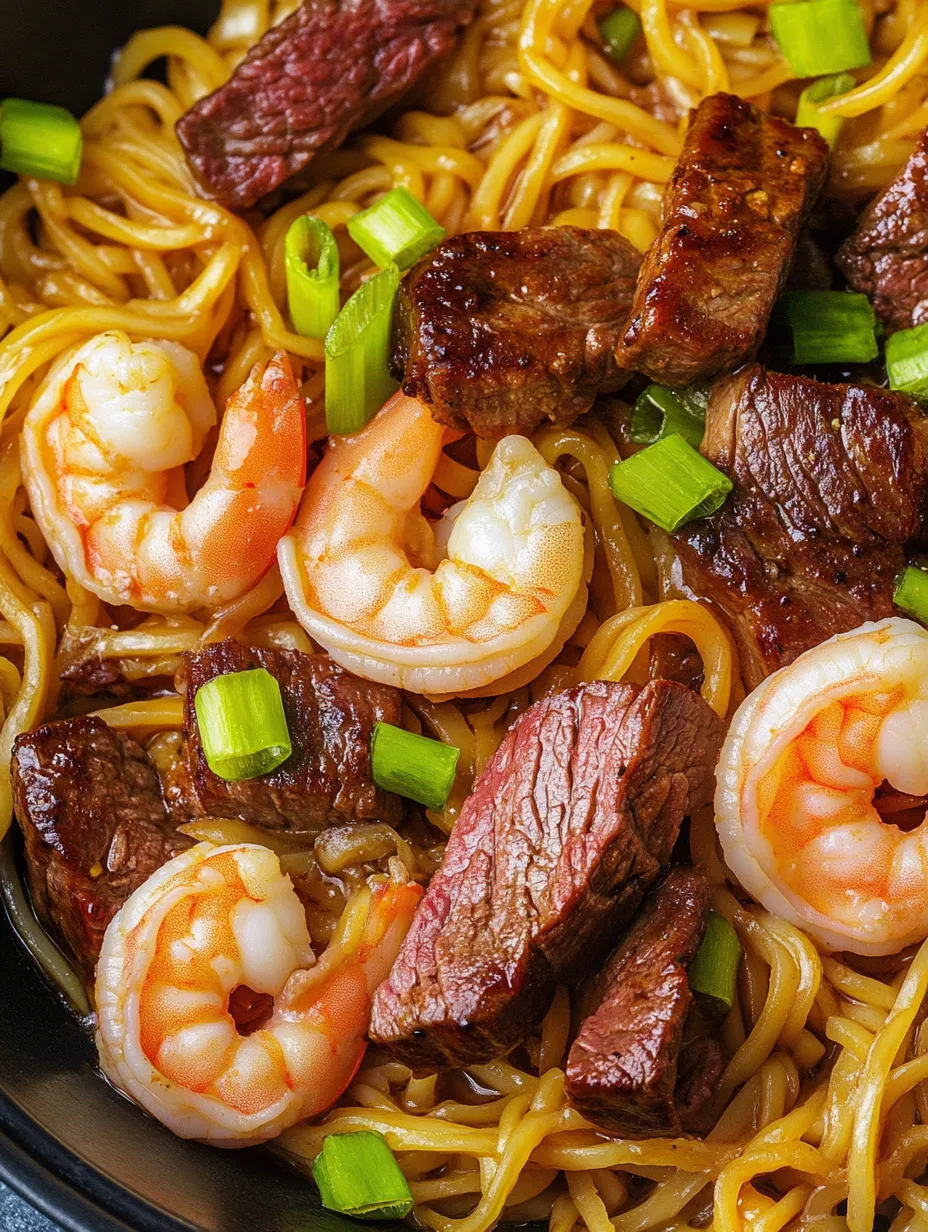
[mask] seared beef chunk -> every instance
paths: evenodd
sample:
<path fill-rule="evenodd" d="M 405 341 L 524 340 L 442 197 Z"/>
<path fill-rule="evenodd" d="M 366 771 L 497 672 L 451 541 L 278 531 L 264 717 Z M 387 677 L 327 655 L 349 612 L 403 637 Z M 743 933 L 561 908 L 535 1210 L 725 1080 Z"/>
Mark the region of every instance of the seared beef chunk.
<path fill-rule="evenodd" d="M 531 1034 L 547 1010 L 556 984 L 585 978 L 614 944 L 618 928 L 629 919 L 668 861 L 683 817 L 708 799 L 725 725 L 700 697 L 676 683 L 660 681 L 638 686 L 597 681 L 540 700 L 515 723 L 466 802 L 392 971 L 375 996 L 370 1037 L 418 1072 L 486 1061 L 500 1055 Z"/>
<path fill-rule="evenodd" d="M 704 876 L 692 869 L 673 869 L 659 887 L 650 895 L 641 914 L 597 981 L 601 1000 L 598 1008 L 584 1023 L 570 1051 L 566 1073 L 566 1089 L 571 1103 L 587 1118 L 606 1131 L 628 1137 L 677 1134 L 705 1128 L 703 1115 L 725 1063 L 722 1047 L 708 1036 L 706 1019 L 692 1013 L 695 998 L 688 985 L 687 969 L 704 936 L 708 916 L 709 886 Z"/>
<path fill-rule="evenodd" d="M 263 827 L 312 832 L 332 823 L 361 820 L 399 821 L 403 815 L 401 798 L 377 788 L 371 777 L 369 746 L 374 724 L 379 720 L 399 725 L 401 716 L 400 694 L 395 688 L 362 680 L 338 666 L 326 654 L 310 655 L 295 651 L 248 648 L 232 639 L 184 655 L 181 685 L 186 690 L 185 727 L 187 768 L 196 799 L 193 808 L 205 815 L 238 818 Z M 244 781 L 229 782 L 211 773 L 202 750 L 194 705 L 196 690 L 217 675 L 263 667 L 279 681 L 293 749 L 290 758 L 271 774 Z"/>
<path fill-rule="evenodd" d="M 618 362 L 667 385 L 682 386 L 731 370 L 754 354 L 764 335 L 770 313 L 788 275 L 800 226 L 821 188 L 827 169 L 828 146 L 814 129 L 797 128 L 731 95 L 719 94 L 706 98 L 693 114 L 682 153 L 663 197 L 663 229 L 645 259 L 638 282 L 631 319 L 618 353 Z"/>
<path fill-rule="evenodd" d="M 853 289 L 869 295 L 878 316 L 887 330 L 899 330 L 928 322 L 928 134 L 926 130 L 900 175 L 875 198 L 863 215 L 856 230 L 838 251 L 837 262 Z"/>
<path fill-rule="evenodd" d="M 404 391 L 429 403 L 436 421 L 495 439 L 510 433 L 529 433 L 545 420 L 566 425 L 589 409 L 597 393 L 618 389 L 627 377 L 617 369 L 613 352 L 628 315 L 641 258 L 633 246 L 615 232 L 564 227 L 463 234 L 445 242 L 414 268 L 402 284 L 398 300 L 395 363 L 405 371 Z"/>
<path fill-rule="evenodd" d="M 832 635 L 893 614 L 893 581 L 905 563 L 902 545 L 920 532 L 928 473 L 928 419 L 909 398 L 871 385 L 826 385 L 802 376 L 775 374 L 755 364 L 716 384 L 709 405 L 702 452 L 734 481 L 734 491 L 718 514 L 691 523 L 673 536 L 682 562 L 685 588 L 718 604 L 730 618 L 740 648 L 742 669 L 749 687 Z"/>
<path fill-rule="evenodd" d="M 349 133 L 363 127 L 399 99 L 422 77 L 426 70 L 452 49 L 458 30 L 473 17 L 474 0 L 307 0 L 294 14 L 267 32 L 222 87 L 196 104 L 177 124 L 178 136 L 203 188 L 229 208 L 242 211 L 306 166 L 318 149 L 337 147 Z"/>
<path fill-rule="evenodd" d="M 128 896 L 168 859 L 190 845 L 190 840 L 175 831 L 167 816 L 157 772 L 139 743 L 92 715 L 49 723 L 19 737 L 13 749 L 12 775 L 16 815 L 24 835 L 30 888 L 37 911 L 73 954 L 87 977 L 92 976 L 106 927 Z"/>

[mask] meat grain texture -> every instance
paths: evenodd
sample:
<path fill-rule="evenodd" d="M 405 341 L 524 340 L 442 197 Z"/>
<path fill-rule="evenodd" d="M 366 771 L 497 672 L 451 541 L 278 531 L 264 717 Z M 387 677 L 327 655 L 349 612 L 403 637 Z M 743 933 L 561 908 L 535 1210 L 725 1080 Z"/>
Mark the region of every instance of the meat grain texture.
<path fill-rule="evenodd" d="M 683 817 L 709 798 L 725 725 L 700 697 L 679 684 L 659 680 L 640 686 L 596 681 L 542 699 L 520 717 L 485 770 L 464 807 L 392 971 L 375 996 L 370 1037 L 418 1073 L 481 1062 L 504 1054 L 538 1027 L 558 983 L 572 983 L 591 973 L 615 944 L 618 933 L 667 864 Z"/>
<path fill-rule="evenodd" d="M 815 129 L 798 128 L 732 95 L 718 94 L 705 99 L 692 115 L 681 155 L 663 196 L 662 230 L 644 259 L 629 323 L 618 350 L 618 363 L 669 386 L 684 386 L 731 370 L 753 357 L 765 333 L 772 308 L 788 276 L 800 228 L 824 183 L 829 149 Z"/>

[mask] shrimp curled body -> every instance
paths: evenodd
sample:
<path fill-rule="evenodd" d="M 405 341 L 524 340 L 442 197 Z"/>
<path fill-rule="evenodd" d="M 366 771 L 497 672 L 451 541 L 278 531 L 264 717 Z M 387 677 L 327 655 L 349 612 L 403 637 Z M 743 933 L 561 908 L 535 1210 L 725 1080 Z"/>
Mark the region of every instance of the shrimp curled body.
<path fill-rule="evenodd" d="M 373 992 L 389 971 L 422 893 L 416 884 L 375 877 L 351 901 L 335 937 L 315 966 L 302 905 L 274 852 L 251 843 L 219 847 L 204 842 L 168 862 L 134 892 L 108 926 L 96 973 L 97 1043 L 101 1066 L 111 1081 L 178 1135 L 226 1147 L 242 1147 L 269 1140 L 296 1122 L 327 1110 L 348 1086 L 362 1060 Z M 240 1034 L 229 1001 L 239 987 L 274 998 L 270 1019 L 249 1034 Z"/>
<path fill-rule="evenodd" d="M 71 352 L 53 369 L 26 415 L 21 440 L 22 471 L 34 515 L 63 572 L 106 601 L 152 611 L 179 612 L 218 607 L 237 598 L 257 583 L 274 561 L 277 544 L 293 520 L 305 480 L 305 409 L 285 353 L 279 353 L 262 368 L 256 366 L 243 386 L 230 398 L 221 423 L 210 475 L 189 502 L 183 466 L 197 458 L 218 417 L 196 356 L 174 341 L 133 341 L 115 330 L 97 336 Z"/>
<path fill-rule="evenodd" d="M 717 825 L 726 861 L 747 891 L 772 912 L 802 927 L 828 948 L 875 956 L 891 954 L 928 936 L 928 818 L 911 829 L 892 824 L 892 812 L 882 817 L 874 802 L 876 789 L 887 782 L 896 792 L 918 797 L 928 793 L 928 631 L 911 621 L 893 617 L 831 638 L 772 675 L 751 694 L 737 711 L 719 761 L 716 801 Z"/>
<path fill-rule="evenodd" d="M 569 612 L 583 615 L 577 592 L 585 593 L 583 524 L 580 508 L 555 471 L 524 436 L 508 436 L 498 443 L 470 498 L 451 507 L 433 528 L 418 507 L 439 462 L 445 433 L 422 402 L 397 393 L 361 432 L 334 440 L 310 479 L 293 530 L 281 541 L 278 557 L 290 606 L 306 629 L 339 663 L 365 677 L 428 694 L 459 693 L 483 687 L 544 654 L 564 632 L 562 622 Z"/>

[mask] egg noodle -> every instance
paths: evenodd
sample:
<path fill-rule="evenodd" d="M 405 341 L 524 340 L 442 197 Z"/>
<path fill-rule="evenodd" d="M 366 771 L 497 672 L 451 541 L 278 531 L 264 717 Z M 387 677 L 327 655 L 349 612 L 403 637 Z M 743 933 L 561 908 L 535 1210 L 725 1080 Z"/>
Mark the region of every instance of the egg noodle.
<path fill-rule="evenodd" d="M 324 438 L 322 343 L 293 333 L 285 314 L 284 234 L 307 211 L 329 223 L 338 238 L 346 297 L 371 268 L 344 228 L 348 219 L 394 185 L 405 185 L 450 232 L 547 224 L 614 228 L 643 252 L 658 232 L 661 192 L 673 168 L 687 111 L 705 96 L 726 89 L 792 117 L 799 89 L 770 36 L 764 7 L 735 0 L 627 0 L 641 17 L 645 42 L 619 69 L 600 50 L 589 0 L 483 0 L 449 65 L 385 134 L 361 134 L 311 162 L 291 197 L 268 213 L 238 217 L 196 195 L 173 125 L 193 102 L 220 85 L 263 31 L 297 8 L 296 0 L 227 0 L 207 40 L 176 26 L 136 33 L 115 62 L 110 92 L 83 118 L 84 164 L 75 188 L 24 178 L 0 198 L 0 703 L 0 833 L 13 817 L 9 764 L 15 736 L 61 711 L 62 681 L 88 663 L 109 664 L 130 683 L 170 681 L 185 650 L 235 634 L 259 645 L 315 649 L 284 603 L 276 569 L 241 599 L 208 616 L 126 618 L 56 571 L 21 487 L 17 440 L 27 407 L 54 358 L 103 329 L 180 341 L 213 373 L 219 403 L 277 348 L 289 351 L 308 402 L 310 442 Z M 538 1036 L 509 1057 L 455 1075 L 419 1078 L 373 1051 L 340 1105 L 321 1124 L 288 1130 L 282 1148 L 305 1168 L 329 1131 L 368 1128 L 384 1132 L 412 1186 L 417 1224 L 444 1232 L 485 1232 L 500 1220 L 548 1220 L 552 1232 L 703 1228 L 869 1232 L 882 1202 L 896 1232 L 928 1230 L 928 1187 L 917 1180 L 928 1162 L 928 1028 L 920 1010 L 928 985 L 928 943 L 913 956 L 865 972 L 819 952 L 797 928 L 735 898 L 717 851 L 711 809 L 691 822 L 692 856 L 714 882 L 714 905 L 736 928 L 745 952 L 737 999 L 722 1028 L 730 1059 L 716 1095 L 717 1124 L 706 1139 L 624 1141 L 600 1134 L 565 1102 L 563 1065 L 571 1026 L 571 998 L 560 990 Z M 647 680 L 656 634 L 688 639 L 702 659 L 702 694 L 720 715 L 730 715 L 744 695 L 729 637 L 711 611 L 674 591 L 669 542 L 614 502 L 606 477 L 620 450 L 605 423 L 608 410 L 569 429 L 541 429 L 533 440 L 586 510 L 592 530 L 590 605 L 558 659 L 534 679 L 511 678 L 480 702 L 407 697 L 406 724 L 461 748 L 460 774 L 448 808 L 429 819 L 444 834 L 514 716 L 546 690 L 588 679 Z M 928 120 L 928 0 L 861 0 L 874 58 L 853 89 L 823 106 L 846 121 L 832 161 L 831 193 L 855 203 L 896 174 Z M 276 848 L 285 868 L 314 885 L 309 921 L 314 942 L 350 926 L 355 864 L 394 854 L 422 881 L 435 869 L 441 850 L 379 824 L 339 833 L 310 849 L 237 823 L 208 820 L 185 827 L 195 837 L 230 842 L 251 838 Z M 102 709 L 105 720 L 139 737 L 162 768 L 178 757 L 182 699 L 165 694 Z M 90 1010 L 80 981 L 32 916 L 7 842 L 0 867 L 8 909 L 33 952 L 81 1011 Z M 479 472 L 445 454 L 434 481 L 449 498 L 467 498 Z M 166 56 L 166 85 L 142 75 Z"/>

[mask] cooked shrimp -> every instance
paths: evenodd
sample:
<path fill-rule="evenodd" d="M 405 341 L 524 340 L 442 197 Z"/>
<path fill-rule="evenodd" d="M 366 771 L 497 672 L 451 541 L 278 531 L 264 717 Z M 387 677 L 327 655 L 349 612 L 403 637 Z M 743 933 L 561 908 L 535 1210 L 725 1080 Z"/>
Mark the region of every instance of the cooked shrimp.
<path fill-rule="evenodd" d="M 716 800 L 717 824 L 727 863 L 748 892 L 773 912 L 807 930 L 827 947 L 867 955 L 888 955 L 928 936 L 928 819 L 906 831 L 881 819 L 873 798 L 882 783 L 914 797 L 928 794 L 928 631 L 913 622 L 894 617 L 835 636 L 771 676 L 752 693 L 737 711 L 720 759 Z"/>
<path fill-rule="evenodd" d="M 327 1110 L 349 1085 L 363 1057 L 372 995 L 389 971 L 422 893 L 420 886 L 377 876 L 350 902 L 336 936 L 315 967 L 302 905 L 273 851 L 250 843 L 221 847 L 204 842 L 166 863 L 129 898 L 107 929 L 96 975 L 97 1043 L 102 1068 L 111 1081 L 181 1137 L 201 1139 L 228 1148 L 264 1142 L 300 1120 Z M 238 988 L 274 998 L 270 1019 L 247 1035 L 239 1032 L 229 1001 Z"/>
<path fill-rule="evenodd" d="M 398 394 L 356 435 L 335 439 L 308 483 L 294 529 L 280 542 L 279 561 L 290 605 L 304 627 L 338 662 L 368 678 L 431 694 L 462 692 L 486 685 L 542 654 L 555 641 L 562 620 L 584 582 L 584 531 L 579 505 L 527 438 L 512 435 L 500 441 L 470 498 L 451 507 L 434 528 L 418 508 L 439 460 L 445 433 L 421 401 Z"/>
<path fill-rule="evenodd" d="M 218 417 L 196 356 L 174 341 L 132 341 L 123 332 L 102 333 L 68 354 L 50 374 L 28 411 L 22 433 L 22 470 L 34 515 L 62 570 L 107 602 L 155 611 L 178 612 L 217 607 L 250 590 L 273 563 L 278 541 L 293 521 L 305 478 L 305 410 L 286 355 L 279 352 L 262 370 L 257 365 L 243 386 L 230 398 L 222 421 L 209 479 L 188 503 L 183 466 L 197 457 Z"/>

